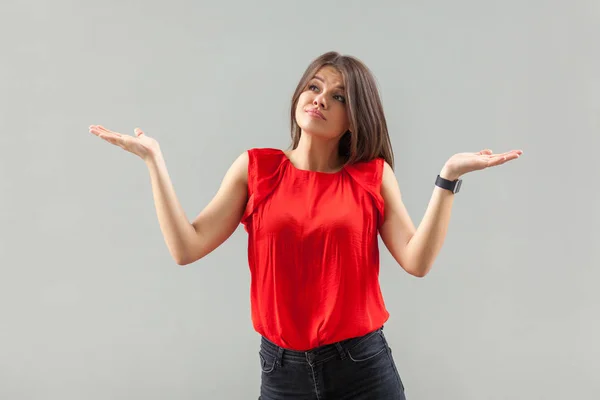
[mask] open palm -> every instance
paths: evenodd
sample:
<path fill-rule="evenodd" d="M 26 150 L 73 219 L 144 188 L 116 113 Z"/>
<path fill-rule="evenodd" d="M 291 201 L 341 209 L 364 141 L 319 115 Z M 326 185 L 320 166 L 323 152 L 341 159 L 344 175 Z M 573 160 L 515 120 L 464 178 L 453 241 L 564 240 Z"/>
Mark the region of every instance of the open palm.
<path fill-rule="evenodd" d="M 154 139 L 145 135 L 141 129 L 137 128 L 134 130 L 135 136 L 120 133 L 109 130 L 99 125 L 93 125 L 89 127 L 89 132 L 112 144 L 120 147 L 140 157 L 145 160 L 154 155 L 159 151 L 159 143 Z"/>
<path fill-rule="evenodd" d="M 491 150 L 487 149 L 476 153 L 459 153 L 452 156 L 447 162 L 445 166 L 446 171 L 452 176 L 457 178 L 469 172 L 480 170 L 491 167 L 498 166 L 518 158 L 523 152 L 520 150 L 514 150 L 504 153 L 494 154 Z"/>

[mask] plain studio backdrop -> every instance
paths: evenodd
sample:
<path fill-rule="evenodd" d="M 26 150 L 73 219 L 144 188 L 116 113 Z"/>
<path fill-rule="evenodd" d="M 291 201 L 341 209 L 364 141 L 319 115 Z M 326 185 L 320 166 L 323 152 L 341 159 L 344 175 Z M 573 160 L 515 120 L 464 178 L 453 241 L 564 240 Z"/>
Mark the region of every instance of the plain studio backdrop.
<path fill-rule="evenodd" d="M 435 177 L 451 154 L 488 148 L 498 152 L 521 148 L 525 155 L 504 166 L 468 174 L 455 201 L 447 240 L 430 274 L 423 279 L 410 276 L 397 265 L 381 243 L 381 285 L 391 317 L 384 327 L 409 399 L 481 400 L 486 399 L 597 399 L 600 388 L 599 236 L 600 8 L 599 1 L 346 1 L 342 2 L 240 1 L 3 1 L 0 7 L 0 325 L 0 398 L 8 400 L 43 399 L 256 399 L 260 388 L 259 339 L 250 322 L 247 235 L 241 226 L 228 241 L 203 260 L 182 268 L 171 259 L 157 223 L 147 168 L 140 159 L 88 133 L 88 125 L 97 124 L 130 135 L 137 126 L 160 142 L 176 192 L 190 220 L 210 201 L 230 163 L 242 152 L 253 147 L 287 147 L 289 143 L 289 99 L 303 71 L 314 58 L 330 49 L 357 56 L 373 70 L 380 86 L 397 163 L 395 170 L 407 208 L 416 225 L 420 222 L 432 192 Z"/>

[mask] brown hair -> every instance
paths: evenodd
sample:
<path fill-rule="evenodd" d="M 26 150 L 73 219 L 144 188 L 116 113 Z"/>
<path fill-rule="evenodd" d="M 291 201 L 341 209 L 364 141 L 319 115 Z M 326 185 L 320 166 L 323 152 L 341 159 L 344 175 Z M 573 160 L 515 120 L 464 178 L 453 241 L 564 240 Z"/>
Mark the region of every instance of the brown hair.
<path fill-rule="evenodd" d="M 347 164 L 372 160 L 380 156 L 394 169 L 394 157 L 384 112 L 374 76 L 364 63 L 354 57 L 340 54 L 336 52 L 327 52 L 314 60 L 305 71 L 293 95 L 291 103 L 291 124 L 292 150 L 297 147 L 300 139 L 301 131 L 295 119 L 295 111 L 300 96 L 307 88 L 308 83 L 320 69 L 326 66 L 334 67 L 341 73 L 346 91 L 346 107 L 351 129 L 343 134 L 339 143 L 339 155 L 343 157 Z"/>

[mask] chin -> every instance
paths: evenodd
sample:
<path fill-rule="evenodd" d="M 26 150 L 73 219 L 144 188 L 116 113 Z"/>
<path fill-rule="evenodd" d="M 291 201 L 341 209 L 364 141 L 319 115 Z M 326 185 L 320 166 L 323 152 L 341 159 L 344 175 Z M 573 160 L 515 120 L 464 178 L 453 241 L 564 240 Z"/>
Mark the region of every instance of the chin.
<path fill-rule="evenodd" d="M 305 133 L 311 136 L 326 139 L 333 139 L 339 136 L 338 132 L 332 131 L 324 124 L 315 123 L 315 121 L 311 121 L 307 123 L 303 121 L 299 121 L 298 124 L 301 130 Z M 325 120 L 321 122 L 326 122 Z"/>

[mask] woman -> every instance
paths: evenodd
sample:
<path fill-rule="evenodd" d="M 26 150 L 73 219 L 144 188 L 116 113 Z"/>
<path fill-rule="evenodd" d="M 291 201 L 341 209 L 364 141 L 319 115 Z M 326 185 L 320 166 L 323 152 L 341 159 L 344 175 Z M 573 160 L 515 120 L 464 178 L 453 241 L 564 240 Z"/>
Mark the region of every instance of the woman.
<path fill-rule="evenodd" d="M 494 155 L 490 150 L 453 155 L 444 165 L 435 181 L 434 192 L 422 222 L 415 228 L 403 204 L 393 169 L 393 154 L 383 110 L 374 78 L 365 65 L 355 58 L 329 51 L 309 64 L 292 98 L 291 119 L 293 144 L 290 150 L 252 149 L 240 155 L 227 172 L 216 195 L 190 225 L 174 192 L 158 143 L 136 128 L 134 137 L 113 132 L 99 126 L 90 126 L 90 132 L 143 158 L 150 172 L 154 199 L 160 225 L 170 252 L 179 265 L 186 265 L 202 258 L 224 242 L 242 222 L 249 236 L 248 257 L 251 274 L 251 304 L 254 329 L 262 336 L 259 354 L 262 368 L 261 399 L 405 399 L 404 388 L 382 329 L 388 317 L 378 282 L 379 267 L 378 234 L 401 267 L 413 276 L 424 277 L 429 271 L 446 235 L 453 201 L 465 173 L 503 164 L 520 156 L 521 150 Z"/>

